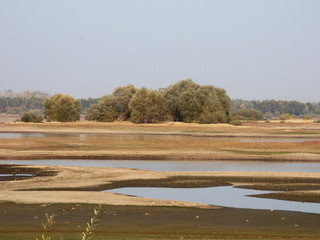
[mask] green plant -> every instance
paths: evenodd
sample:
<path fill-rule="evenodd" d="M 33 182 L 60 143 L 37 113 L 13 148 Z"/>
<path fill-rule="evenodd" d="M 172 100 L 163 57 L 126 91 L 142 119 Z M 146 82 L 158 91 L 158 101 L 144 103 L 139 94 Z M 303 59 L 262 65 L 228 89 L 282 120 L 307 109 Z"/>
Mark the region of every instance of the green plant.
<path fill-rule="evenodd" d="M 93 239 L 93 231 L 96 227 L 97 226 L 101 216 L 102 212 L 102 205 L 98 205 L 98 206 L 94 208 L 92 217 L 91 217 L 89 222 L 87 222 L 87 225 L 85 231 L 81 233 L 81 240 L 89 240 Z M 54 214 L 50 215 L 47 213 L 45 214 L 46 218 L 42 223 L 43 230 L 46 232 L 41 235 L 41 238 L 36 238 L 36 240 L 51 240 L 51 236 L 48 236 L 48 232 L 51 230 L 53 225 L 55 224 L 54 219 L 55 215 Z M 60 236 L 60 240 L 64 238 Z"/>
<path fill-rule="evenodd" d="M 37 115 L 34 113 L 30 112 L 26 112 L 21 116 L 20 121 L 24 122 L 28 122 L 41 123 L 43 122 L 43 117 L 41 115 Z"/>
<path fill-rule="evenodd" d="M 46 233 L 42 234 L 41 239 L 42 240 L 51 240 L 51 237 L 46 234 L 51 230 L 51 229 L 55 222 L 54 223 L 54 219 L 55 215 L 54 214 L 50 215 L 47 213 L 45 214 L 46 218 L 45 221 L 42 221 L 42 225 L 45 232 Z M 36 238 L 36 240 L 40 240 L 39 238 Z"/>
<path fill-rule="evenodd" d="M 237 126 L 241 126 L 242 124 L 242 122 L 238 120 L 233 120 L 229 123 L 232 125 Z"/>
<path fill-rule="evenodd" d="M 91 218 L 87 225 L 85 232 L 82 232 L 81 236 L 81 240 L 88 240 L 92 239 L 93 235 L 93 231 L 97 225 L 100 219 L 100 216 L 102 212 L 102 206 L 100 205 L 95 208 L 94 209 L 94 213 Z"/>

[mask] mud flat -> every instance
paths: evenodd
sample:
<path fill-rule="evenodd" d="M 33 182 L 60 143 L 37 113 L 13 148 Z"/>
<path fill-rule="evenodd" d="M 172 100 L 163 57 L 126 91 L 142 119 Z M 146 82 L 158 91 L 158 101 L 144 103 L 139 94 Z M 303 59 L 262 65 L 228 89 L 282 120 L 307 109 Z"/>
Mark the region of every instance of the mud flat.
<path fill-rule="evenodd" d="M 211 125 L 189 124 L 172 122 L 159 124 L 136 124 L 119 122 L 109 123 L 80 122 L 78 123 L 49 123 L 37 124 L 15 123 L 0 124 L 0 133 L 6 134 L 0 141 L 0 159 L 24 160 L 47 159 L 88 159 L 137 160 L 206 160 L 275 161 L 320 162 L 320 124 L 307 122 L 289 123 L 254 123 L 241 126 L 234 126 L 225 124 Z M 12 137 L 4 137 L 11 133 L 35 133 L 30 136 Z M 242 138 L 250 139 L 253 141 L 236 141 Z M 291 141 L 296 138 L 300 141 Z"/>
<path fill-rule="evenodd" d="M 320 174 L 316 173 L 217 172 L 158 172 L 134 169 L 116 168 L 98 168 L 78 167 L 1 165 L 2 173 L 16 172 L 23 173 L 31 172 L 36 176 L 21 180 L 0 181 L 0 239 L 33 239 L 41 230 L 41 222 L 45 213 L 56 214 L 56 223 L 53 234 L 78 239 L 79 234 L 83 229 L 95 204 L 103 204 L 105 210 L 101 222 L 96 230 L 96 239 L 177 239 L 181 238 L 190 239 L 257 239 L 259 235 L 261 239 L 316 239 L 320 237 L 319 225 L 320 221 L 320 214 L 309 214 L 293 212 L 226 208 L 197 203 L 154 199 L 147 199 L 98 191 L 105 189 L 134 186 L 196 187 L 230 185 L 262 187 L 267 185 L 271 188 L 298 183 L 294 190 L 298 191 L 308 187 L 319 188 Z M 317 195 L 319 200 L 319 191 L 313 190 Z"/>

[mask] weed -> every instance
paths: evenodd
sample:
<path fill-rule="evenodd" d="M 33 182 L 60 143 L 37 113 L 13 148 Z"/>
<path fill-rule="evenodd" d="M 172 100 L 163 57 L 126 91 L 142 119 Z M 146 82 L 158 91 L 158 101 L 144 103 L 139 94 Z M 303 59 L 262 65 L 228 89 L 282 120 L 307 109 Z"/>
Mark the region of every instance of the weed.
<path fill-rule="evenodd" d="M 100 217 L 103 211 L 102 210 L 102 205 L 99 205 L 95 208 L 94 209 L 93 214 L 90 220 L 87 224 L 85 231 L 81 233 L 81 240 L 89 240 L 93 239 L 93 231 L 96 227 L 97 226 L 100 219 Z M 47 213 L 45 214 L 46 218 L 45 221 L 42 221 L 42 226 L 45 233 L 41 234 L 41 238 L 36 238 L 36 240 L 51 240 L 51 236 L 48 235 L 48 234 L 52 228 L 55 223 L 54 220 L 55 215 L 54 214 L 50 215 Z M 60 235 L 60 239 L 63 239 L 62 235 L 61 237 Z"/>
<path fill-rule="evenodd" d="M 81 240 L 88 240 L 92 239 L 93 235 L 93 231 L 97 225 L 100 219 L 100 216 L 102 212 L 102 207 L 100 204 L 98 207 L 94 208 L 94 213 L 90 220 L 87 224 L 87 226 L 85 232 L 82 232 L 81 236 Z"/>
<path fill-rule="evenodd" d="M 42 240 L 51 240 L 51 237 L 47 235 L 48 233 L 51 229 L 55 222 L 54 223 L 54 219 L 55 215 L 53 214 L 54 215 L 50 215 L 47 213 L 44 215 L 46 216 L 46 220 L 42 222 L 42 225 L 45 232 L 46 233 L 42 234 L 41 239 Z M 36 240 L 40 240 L 39 238 L 36 238 Z"/>

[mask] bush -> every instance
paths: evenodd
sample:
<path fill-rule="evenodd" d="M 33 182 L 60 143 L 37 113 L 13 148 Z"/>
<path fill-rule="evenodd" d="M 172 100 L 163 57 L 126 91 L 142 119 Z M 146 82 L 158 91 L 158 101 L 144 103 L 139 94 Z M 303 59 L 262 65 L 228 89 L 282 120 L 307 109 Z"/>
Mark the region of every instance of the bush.
<path fill-rule="evenodd" d="M 240 110 L 232 114 L 232 118 L 235 120 L 243 120 L 254 121 L 263 120 L 263 113 L 262 115 L 261 111 L 254 109 L 242 109 L 244 110 Z"/>
<path fill-rule="evenodd" d="M 31 112 L 26 112 L 21 116 L 20 121 L 25 122 L 41 123 L 43 122 L 43 118 L 42 115 L 37 115 Z"/>
<path fill-rule="evenodd" d="M 279 118 L 279 120 L 284 120 L 282 121 L 287 120 L 288 120 L 292 119 L 292 115 L 288 113 L 284 114 L 282 114 Z"/>
<path fill-rule="evenodd" d="M 237 126 L 241 126 L 242 124 L 242 122 L 238 120 L 233 120 L 229 123 L 232 125 Z"/>

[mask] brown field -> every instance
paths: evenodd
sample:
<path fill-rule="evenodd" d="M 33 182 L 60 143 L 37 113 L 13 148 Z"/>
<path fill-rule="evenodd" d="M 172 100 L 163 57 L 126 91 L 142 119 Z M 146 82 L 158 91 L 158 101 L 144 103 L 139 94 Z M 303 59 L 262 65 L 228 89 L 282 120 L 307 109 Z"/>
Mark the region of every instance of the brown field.
<path fill-rule="evenodd" d="M 175 160 L 254 160 L 277 161 L 320 161 L 320 124 L 302 121 L 284 123 L 272 122 L 244 123 L 242 127 L 223 124 L 211 125 L 190 124 L 171 122 L 156 124 L 135 124 L 127 122 L 102 123 L 88 122 L 66 123 L 48 123 L 40 124 L 12 123 L 0 124 L 0 132 L 48 133 L 53 135 L 42 137 L 12 138 L 8 139 L 0 138 L 0 159 L 112 159 Z M 276 142 L 264 141 L 240 142 L 239 138 L 264 140 L 269 139 L 276 139 Z M 298 142 L 282 141 L 282 139 L 294 139 L 306 139 L 306 142 Z M 80 138 L 78 134 L 87 134 Z M 69 134 L 68 137 L 62 134 Z"/>

